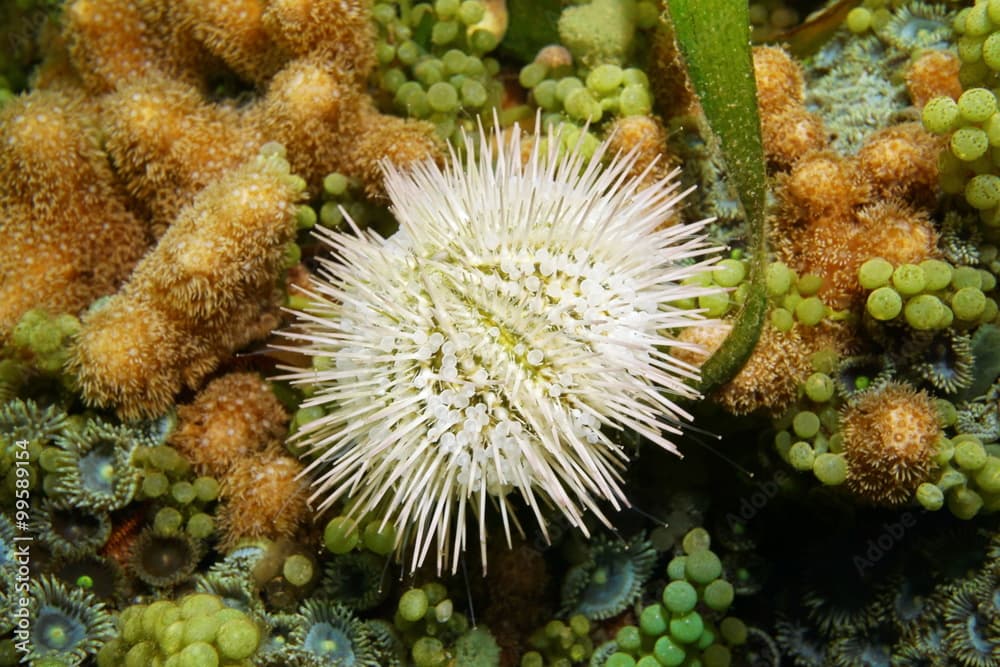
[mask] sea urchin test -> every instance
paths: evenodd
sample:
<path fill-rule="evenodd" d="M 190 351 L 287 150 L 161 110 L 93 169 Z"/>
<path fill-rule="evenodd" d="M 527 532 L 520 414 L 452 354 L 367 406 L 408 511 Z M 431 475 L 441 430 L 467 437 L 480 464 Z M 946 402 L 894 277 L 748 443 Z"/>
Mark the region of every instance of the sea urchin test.
<path fill-rule="evenodd" d="M 607 524 L 601 505 L 627 505 L 620 474 L 628 458 L 614 434 L 626 428 L 670 451 L 677 451 L 669 437 L 687 416 L 674 399 L 697 396 L 689 384 L 698 370 L 671 355 L 679 328 L 706 321 L 696 312 L 679 307 L 682 301 L 721 289 L 682 283 L 712 265 L 714 249 L 702 235 L 705 223 L 666 225 L 682 196 L 674 175 L 645 188 L 642 175 L 631 176 L 635 154 L 605 159 L 606 143 L 588 157 L 556 136 L 523 136 L 516 126 L 507 137 L 482 131 L 465 139 L 465 159 L 453 151 L 444 168 L 427 161 L 401 169 L 385 164 L 386 186 L 400 230 L 385 239 L 371 230 L 348 233 L 317 230 L 335 256 L 324 261 L 309 293 L 311 305 L 298 315 L 297 328 L 285 333 L 314 363 L 285 377 L 314 389 L 305 406 L 321 406 L 324 415 L 302 426 L 295 435 L 315 484 L 311 500 L 320 511 L 343 499 L 356 517 L 371 513 L 396 527 L 397 547 L 407 551 L 414 569 L 431 553 L 440 569 L 449 559 L 454 570 L 468 542 L 467 522 L 475 516 L 484 564 L 487 504 L 500 513 L 508 542 L 511 523 L 519 529 L 511 500 L 518 494 L 546 533 L 542 506 L 556 507 L 571 524 L 585 531 L 584 514 L 590 512 Z"/>

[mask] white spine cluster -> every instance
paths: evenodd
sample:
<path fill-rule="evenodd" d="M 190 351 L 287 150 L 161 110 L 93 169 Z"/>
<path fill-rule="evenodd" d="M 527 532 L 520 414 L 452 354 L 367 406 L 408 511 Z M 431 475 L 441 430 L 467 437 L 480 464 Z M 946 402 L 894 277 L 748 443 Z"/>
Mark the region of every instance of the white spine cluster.
<path fill-rule="evenodd" d="M 645 189 L 629 173 L 634 157 L 620 155 L 602 167 L 605 144 L 588 161 L 578 151 L 561 152 L 558 137 L 534 137 L 529 157 L 524 158 L 518 128 L 509 137 L 467 139 L 467 162 L 453 155 L 444 170 L 429 162 L 401 171 L 386 165 L 387 189 L 400 230 L 386 240 L 372 232 L 350 234 L 320 230 L 336 257 L 325 262 L 311 294 L 314 304 L 287 336 L 300 342 L 297 350 L 314 356 L 313 369 L 296 369 L 289 379 L 318 387 L 307 405 L 324 405 L 326 416 L 303 426 L 297 437 L 306 445 L 319 508 L 349 497 L 354 513 L 380 512 L 412 551 L 412 566 L 417 567 L 433 549 L 439 570 L 450 553 L 453 570 L 467 544 L 467 513 L 477 516 L 484 563 L 486 502 L 498 506 L 508 538 L 513 516 L 508 495 L 515 491 L 533 511 L 544 533 L 541 505 L 553 505 L 579 528 L 588 509 L 607 523 L 599 503 L 627 504 L 618 475 L 627 457 L 607 432 L 628 428 L 672 451 L 677 451 L 662 432 L 676 433 L 684 413 L 669 396 L 695 396 L 687 381 L 697 377 L 696 369 L 670 356 L 676 329 L 705 321 L 675 303 L 710 290 L 681 283 L 713 262 L 700 225 L 662 225 L 683 194 L 672 177 Z"/>

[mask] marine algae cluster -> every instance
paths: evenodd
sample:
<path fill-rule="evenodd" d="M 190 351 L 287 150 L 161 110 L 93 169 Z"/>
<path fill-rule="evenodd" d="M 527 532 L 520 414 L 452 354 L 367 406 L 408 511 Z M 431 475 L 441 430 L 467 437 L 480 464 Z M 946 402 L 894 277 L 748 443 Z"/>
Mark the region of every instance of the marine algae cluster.
<path fill-rule="evenodd" d="M 750 2 L 758 105 L 769 184 L 770 265 L 760 277 L 751 271 L 742 213 L 678 52 L 665 7 L 654 0 L 433 0 L 217 0 L 17 0 L 0 9 L 0 523 L 0 665 L 201 666 L 754 666 L 1000 666 L 1000 482 L 999 163 L 1000 2 L 872 0 L 823 3 Z M 317 387 L 287 385 L 278 367 L 304 363 L 295 349 L 269 349 L 272 332 L 290 324 L 281 307 L 308 308 L 318 249 L 310 228 L 394 230 L 379 162 L 445 161 L 447 142 L 497 122 L 503 132 L 515 122 L 551 128 L 562 152 L 635 151 L 629 174 L 652 186 L 676 166 L 700 189 L 664 225 L 716 216 L 712 236 L 728 246 L 726 258 L 686 281 L 700 296 L 673 304 L 723 321 L 681 332 L 680 362 L 698 365 L 721 343 L 755 279 L 764 283 L 768 313 L 753 355 L 732 380 L 689 408 L 697 428 L 681 439 L 682 462 L 623 429 L 605 429 L 635 463 L 621 475 L 632 508 L 609 514 L 615 532 L 586 515 L 589 540 L 554 508 L 513 508 L 516 535 L 488 513 L 489 567 L 469 548 L 456 575 L 400 567 L 401 530 L 379 516 L 353 512 L 349 498 L 321 515 L 311 510 L 307 454 L 290 436 L 325 415 L 323 406 L 304 405 Z M 29 562 L 17 558 L 25 536 L 31 536 Z"/>

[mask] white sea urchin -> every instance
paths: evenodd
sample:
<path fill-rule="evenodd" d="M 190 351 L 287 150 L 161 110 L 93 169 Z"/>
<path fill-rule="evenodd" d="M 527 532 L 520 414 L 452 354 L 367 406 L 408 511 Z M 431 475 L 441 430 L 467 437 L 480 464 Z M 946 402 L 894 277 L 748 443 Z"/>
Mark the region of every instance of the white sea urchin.
<path fill-rule="evenodd" d="M 702 235 L 703 224 L 663 226 L 664 220 L 684 194 L 672 177 L 643 190 L 640 178 L 628 177 L 635 156 L 618 156 L 603 168 L 604 143 L 591 158 L 559 148 L 559 137 L 535 138 L 525 160 L 517 127 L 507 140 L 482 133 L 465 141 L 469 159 L 464 162 L 454 153 L 444 170 L 429 161 L 403 170 L 385 164 L 386 186 L 400 230 L 386 239 L 373 232 L 342 233 L 321 229 L 318 235 L 335 250 L 336 258 L 322 261 L 321 277 L 313 282 L 311 307 L 298 315 L 300 327 L 284 335 L 301 343 L 296 349 L 314 357 L 312 369 L 295 369 L 287 378 L 316 388 L 305 406 L 324 406 L 326 415 L 301 427 L 296 436 L 305 447 L 319 510 L 347 497 L 356 515 L 373 512 L 394 525 L 416 568 L 434 545 L 439 571 L 450 551 L 453 570 L 467 542 L 466 512 L 477 516 L 484 561 L 486 501 L 498 506 L 509 543 L 511 522 L 518 526 L 507 496 L 516 489 L 546 531 L 540 504 L 553 505 L 584 531 L 583 515 L 588 509 L 607 524 L 598 501 L 627 505 L 619 473 L 628 457 L 606 432 L 628 428 L 671 451 L 677 450 L 660 432 L 678 433 L 678 421 L 689 416 L 668 396 L 695 396 L 686 380 L 697 376 L 696 369 L 670 356 L 672 330 L 705 320 L 675 303 L 711 290 L 680 282 L 706 268 L 713 250 Z"/>

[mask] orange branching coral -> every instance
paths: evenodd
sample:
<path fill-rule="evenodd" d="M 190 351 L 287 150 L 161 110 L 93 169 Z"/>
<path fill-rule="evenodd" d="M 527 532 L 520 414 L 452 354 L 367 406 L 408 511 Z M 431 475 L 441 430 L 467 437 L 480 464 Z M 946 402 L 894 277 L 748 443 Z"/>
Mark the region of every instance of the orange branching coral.
<path fill-rule="evenodd" d="M 156 76 L 142 78 L 130 84 L 123 84 L 117 92 L 105 98 L 106 147 L 130 193 L 150 215 L 155 233 L 161 234 L 184 206 L 209 183 L 253 156 L 264 142 L 260 135 L 242 123 L 240 115 L 230 107 L 209 104 L 189 85 Z"/>
<path fill-rule="evenodd" d="M 963 90 L 959 78 L 960 60 L 956 55 L 948 51 L 938 50 L 931 50 L 923 53 L 913 60 L 906 72 L 905 78 L 910 97 L 914 105 L 921 108 L 932 98 L 945 95 L 957 100 Z"/>
<path fill-rule="evenodd" d="M 247 114 L 247 122 L 260 129 L 262 135 L 285 146 L 293 169 L 315 189 L 327 173 L 340 170 L 354 174 L 346 158 L 354 130 L 358 125 L 359 110 L 365 98 L 360 90 L 346 84 L 339 72 L 330 69 L 324 61 L 312 58 L 293 60 L 271 80 L 267 93 Z"/>
<path fill-rule="evenodd" d="M 848 468 L 847 485 L 852 492 L 875 504 L 893 506 L 908 502 L 920 484 L 930 480 L 935 468 L 934 457 L 942 434 L 935 402 L 926 392 L 916 390 L 907 384 L 895 382 L 864 394 L 842 413 L 843 449 Z"/>
<path fill-rule="evenodd" d="M 800 66 L 782 48 L 758 46 L 753 49 L 754 67 L 762 129 L 762 138 L 767 159 L 775 166 L 785 168 L 793 164 L 805 153 L 822 149 L 827 143 L 827 134 L 819 117 L 807 111 L 803 105 L 804 93 L 804 77 Z"/>
<path fill-rule="evenodd" d="M 780 47 L 766 46 L 753 47 L 753 62 L 759 106 L 763 113 L 772 113 L 790 105 L 801 104 L 804 98 L 804 76 L 800 65 L 793 60 L 789 54 Z"/>
<path fill-rule="evenodd" d="M 288 416 L 267 383 L 257 373 L 233 372 L 213 380 L 198 394 L 193 402 L 178 408 L 179 425 L 169 440 L 194 466 L 199 474 L 222 478 L 236 461 L 251 459 L 261 454 L 277 454 L 281 452 L 281 440 L 287 429 Z"/>
<path fill-rule="evenodd" d="M 918 122 L 907 122 L 884 129 L 870 136 L 856 156 L 856 164 L 866 181 L 871 184 L 874 194 L 882 198 L 897 197 L 931 206 L 935 202 L 939 189 L 938 157 L 945 145 L 945 139 L 928 133 Z"/>
<path fill-rule="evenodd" d="M 649 58 L 648 73 L 657 111 L 666 118 L 701 113 L 695 92 L 687 73 L 687 69 L 679 50 L 671 24 L 668 20 L 661 20 L 653 34 Z"/>
<path fill-rule="evenodd" d="M 792 229 L 818 218 L 848 216 L 854 206 L 868 197 L 867 184 L 858 179 L 856 170 L 851 168 L 850 163 L 832 151 L 821 151 L 802 156 L 788 173 L 779 176 L 780 194 L 779 203 L 782 209 L 775 223 L 782 228 L 776 236 L 786 237 L 793 234 Z"/>
<path fill-rule="evenodd" d="M 648 116 L 618 117 L 611 125 L 608 131 L 608 150 L 611 155 L 620 152 L 624 154 L 636 150 L 636 160 L 629 171 L 630 177 L 637 177 L 655 162 L 655 166 L 646 177 L 645 184 L 650 185 L 664 177 L 670 172 L 674 165 L 668 156 L 664 154 L 666 150 L 667 132 L 658 119 Z"/>
<path fill-rule="evenodd" d="M 184 39 L 184 32 L 167 30 L 164 21 L 169 3 L 155 0 L 136 2 L 129 0 L 76 0 L 67 4 L 63 10 L 65 17 L 65 34 L 70 56 L 84 84 L 91 92 L 102 93 L 114 90 L 119 83 L 131 81 L 147 75 L 156 75 L 196 83 L 201 81 L 197 71 L 204 58 L 202 48 L 190 39 Z"/>
<path fill-rule="evenodd" d="M 820 349 L 830 349 L 838 353 L 847 352 L 853 336 L 845 327 L 827 322 L 814 326 L 796 326 L 786 332 L 779 331 L 768 322 L 764 326 L 753 352 L 739 373 L 711 396 L 712 400 L 732 414 L 741 415 L 762 411 L 775 416 L 784 412 L 797 398 L 800 385 L 812 371 L 810 356 Z M 684 361 L 699 366 L 720 346 L 731 329 L 727 326 L 707 326 L 689 327 L 679 334 L 679 340 L 700 346 L 701 351 L 675 349 L 673 355 Z"/>
<path fill-rule="evenodd" d="M 357 125 L 363 129 L 358 141 L 349 148 L 348 161 L 343 170 L 357 176 L 364 182 L 366 196 L 375 199 L 384 199 L 384 194 L 381 161 L 386 160 L 398 165 L 409 164 L 429 155 L 438 155 L 440 143 L 431 125 L 424 122 L 383 115 L 377 112 L 370 100 L 365 100 Z"/>
<path fill-rule="evenodd" d="M 96 120 L 81 100 L 56 92 L 34 92 L 9 103 L 0 114 L 0 247 L 0 339 L 7 334 L 25 311 L 40 306 L 51 311 L 77 313 L 97 297 L 114 292 L 147 248 L 146 227 L 129 212 L 123 195 L 114 184 L 114 177 L 97 140 Z"/>
<path fill-rule="evenodd" d="M 277 47 L 264 24 L 263 17 L 266 6 L 265 0 L 215 0 L 211 3 L 200 0 L 180 0 L 175 3 L 178 24 L 186 29 L 211 53 L 223 61 L 238 75 L 255 83 L 263 83 L 276 73 L 288 56 Z"/>
<path fill-rule="evenodd" d="M 328 0 L 270 0 L 263 18 L 264 23 L 278 44 L 296 57 L 317 56 L 330 63 L 352 83 L 363 85 L 375 63 L 375 34 L 371 16 L 371 3 L 364 0 L 345 0 L 335 3 Z"/>
<path fill-rule="evenodd" d="M 308 482 L 298 476 L 302 471 L 302 465 L 292 457 L 271 453 L 236 461 L 222 481 L 220 492 L 221 505 L 217 512 L 221 536 L 220 546 L 223 551 L 228 551 L 247 538 L 265 538 L 274 540 L 291 537 L 309 512 L 306 501 Z"/>
<path fill-rule="evenodd" d="M 882 256 L 895 263 L 916 263 L 936 255 L 937 234 L 925 211 L 909 200 L 927 198 L 921 187 L 936 169 L 930 162 L 931 148 L 920 130 L 908 127 L 899 127 L 875 134 L 854 159 L 846 159 L 830 152 L 812 153 L 801 158 L 786 176 L 779 179 L 777 216 L 772 227 L 772 241 L 778 257 L 800 273 L 816 273 L 825 279 L 819 295 L 835 309 L 854 306 L 863 292 L 857 280 L 857 269 L 870 257 Z M 920 159 L 914 165 L 895 165 L 886 151 L 898 150 Z M 891 180 L 894 174 L 901 180 Z"/>
<path fill-rule="evenodd" d="M 78 375 L 84 396 L 91 404 L 116 407 L 123 419 L 157 415 L 167 408 L 183 385 L 194 389 L 226 355 L 261 334 L 261 320 L 275 306 L 273 290 L 295 227 L 295 200 L 301 195 L 301 180 L 289 175 L 286 161 L 274 155 L 255 159 L 206 187 L 181 213 L 153 251 L 143 259 L 122 291 L 84 317 L 83 328 L 73 352 L 72 364 Z"/>
<path fill-rule="evenodd" d="M 731 414 L 740 415 L 762 410 L 774 415 L 779 414 L 795 401 L 799 385 L 811 372 L 809 355 L 812 351 L 803 339 L 797 327 L 783 333 L 768 323 L 763 328 L 753 352 L 739 373 L 711 397 Z"/>

